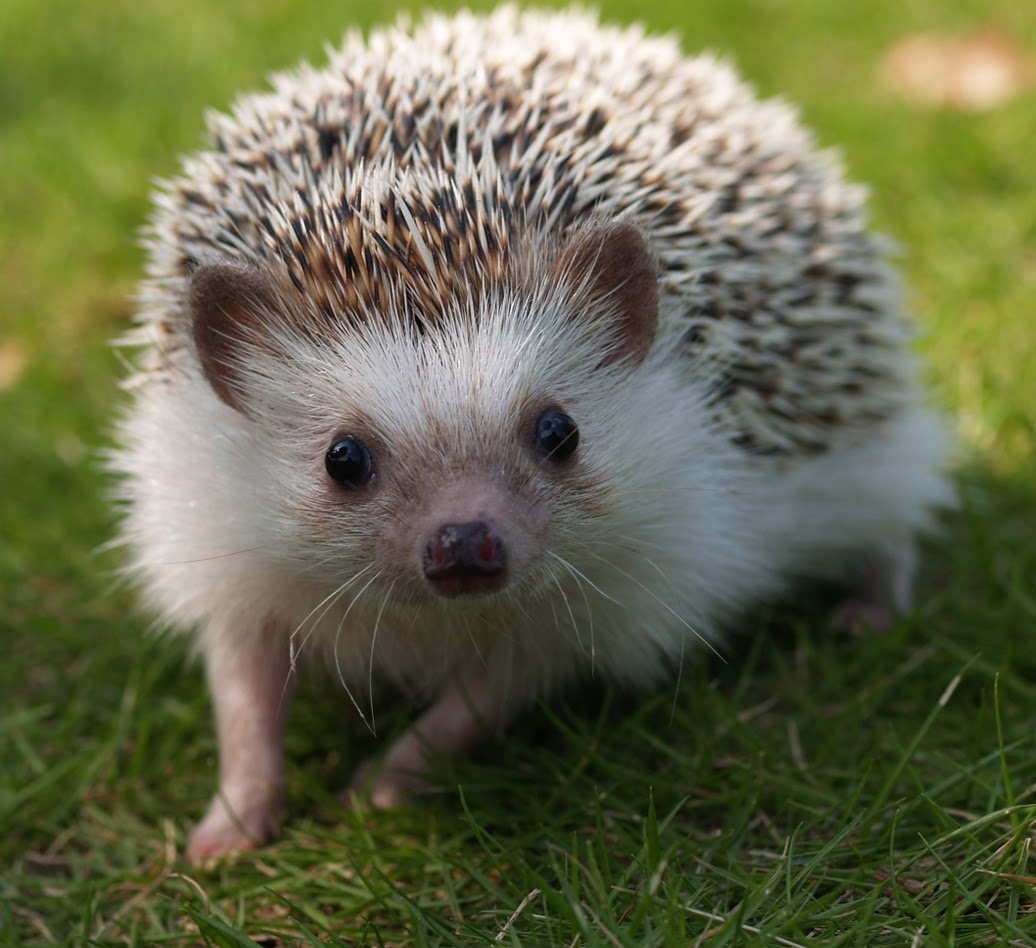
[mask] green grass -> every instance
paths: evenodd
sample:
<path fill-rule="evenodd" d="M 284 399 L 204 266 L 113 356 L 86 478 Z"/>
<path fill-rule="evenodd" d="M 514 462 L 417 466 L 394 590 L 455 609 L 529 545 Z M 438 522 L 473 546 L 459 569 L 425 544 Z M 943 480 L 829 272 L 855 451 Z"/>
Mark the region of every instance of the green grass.
<path fill-rule="evenodd" d="M 146 215 L 150 177 L 174 172 L 177 156 L 200 142 L 201 113 L 337 37 L 347 24 L 389 18 L 394 7 L 274 0 L 253 2 L 7 0 L 0 9 L 0 517 L 0 694 L 0 945 L 479 945 L 539 946 L 1036 944 L 1035 868 L 1030 853 L 1036 789 L 1036 423 L 1036 164 L 1032 161 L 1033 94 L 984 115 L 914 110 L 892 99 L 874 80 L 875 65 L 891 41 L 913 30 L 994 24 L 1036 47 L 1036 8 L 1011 0 L 845 4 L 822 0 L 609 4 L 609 15 L 682 32 L 687 47 L 711 46 L 730 54 L 762 91 L 795 99 L 825 144 L 840 145 L 853 177 L 872 184 L 876 223 L 900 241 L 933 392 L 959 433 L 966 506 L 928 546 L 919 610 L 889 635 L 858 642 L 828 633 L 818 603 L 755 617 L 727 658 L 686 669 L 679 689 L 637 701 L 601 690 L 527 716 L 507 739 L 442 773 L 442 791 L 418 809 L 376 815 L 336 810 L 332 795 L 371 745 L 334 689 L 315 688 L 301 699 L 289 731 L 289 818 L 282 841 L 257 855 L 198 872 L 181 861 L 185 833 L 212 791 L 214 747 L 206 693 L 178 643 L 152 641 L 129 593 L 110 588 L 116 557 L 95 552 L 113 530 L 95 460 L 117 405 L 118 358 L 106 343 L 127 325 L 142 261 L 134 236 Z"/>

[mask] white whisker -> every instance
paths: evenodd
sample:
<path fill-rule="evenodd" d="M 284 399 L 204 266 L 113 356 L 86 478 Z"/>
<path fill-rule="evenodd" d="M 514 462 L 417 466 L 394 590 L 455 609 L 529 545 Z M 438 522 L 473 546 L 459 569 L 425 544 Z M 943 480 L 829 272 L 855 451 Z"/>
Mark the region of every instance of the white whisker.
<path fill-rule="evenodd" d="M 349 698 L 360 717 L 374 736 L 376 736 L 376 728 L 373 718 L 369 721 L 354 696 L 345 679 L 341 664 L 339 644 L 342 630 L 345 622 L 356 603 L 363 594 L 381 575 L 381 571 L 377 571 L 368 581 L 353 597 L 339 623 L 334 640 L 334 650 L 335 665 L 339 680 Z"/>
<path fill-rule="evenodd" d="M 673 699 L 669 723 L 671 727 L 675 719 L 678 697 L 682 681 L 682 676 L 685 658 L 686 640 L 686 634 L 682 634 L 680 641 L 681 647 L 676 680 L 674 686 Z"/>
<path fill-rule="evenodd" d="M 373 568 L 373 564 L 369 564 L 336 588 L 310 611 L 293 630 L 289 638 L 290 663 L 292 672 L 296 671 L 296 662 L 310 637 L 330 610 L 349 587 L 366 573 Z M 296 651 L 295 640 L 298 635 L 314 615 L 320 608 L 324 607 L 322 612 L 314 619 L 311 628 Z"/>
<path fill-rule="evenodd" d="M 697 631 L 690 623 L 646 585 L 633 575 L 600 555 L 590 552 L 591 556 L 615 570 L 633 582 L 644 591 L 675 618 L 717 657 L 723 661 L 723 657 L 707 638 Z"/>
<path fill-rule="evenodd" d="M 563 566 L 574 578 L 584 600 L 589 625 L 590 637 L 591 677 L 595 677 L 596 647 L 595 633 L 592 608 L 587 595 L 584 583 L 587 584 L 605 599 L 621 607 L 623 605 L 606 593 L 583 573 L 564 557 L 552 551 L 547 552 Z"/>
<path fill-rule="evenodd" d="M 558 577 L 553 575 L 552 578 L 560 593 L 563 602 L 568 612 L 572 626 L 577 642 L 582 650 L 586 652 L 585 646 L 582 640 L 576 620 L 567 595 Z"/>
<path fill-rule="evenodd" d="M 483 667 L 488 667 L 485 659 L 470 626 L 467 615 L 462 615 L 462 620 L 465 631 L 474 651 Z"/>
<path fill-rule="evenodd" d="M 649 494 L 679 494 L 718 493 L 744 495 L 756 493 L 753 489 L 745 487 L 733 487 L 725 485 L 688 485 L 684 486 L 650 487 L 638 487 L 634 489 L 612 489 L 610 493 L 612 497 Z"/>
<path fill-rule="evenodd" d="M 372 726 L 375 718 L 374 707 L 374 657 L 379 628 L 384 611 L 397 580 L 393 579 L 384 593 L 381 605 L 377 614 L 371 639 L 368 668 L 368 687 Z"/>
<path fill-rule="evenodd" d="M 624 604 L 620 602 L 603 590 L 570 562 L 566 559 L 558 554 L 548 550 L 547 552 L 578 578 L 586 583 L 605 599 L 614 604 L 624 608 Z"/>
<path fill-rule="evenodd" d="M 618 539 L 626 541 L 629 545 L 625 545 L 613 544 L 610 540 L 606 539 L 583 541 L 583 545 L 619 545 L 622 549 L 642 555 L 641 547 L 649 547 L 656 550 L 664 552 L 669 552 L 667 548 L 662 544 L 653 542 L 645 539 L 622 534 L 614 534 Z"/>
<path fill-rule="evenodd" d="M 555 628 L 559 638 L 561 634 L 560 625 L 560 620 L 552 598 L 548 602 L 551 608 L 555 621 Z"/>
<path fill-rule="evenodd" d="M 241 555 L 262 549 L 262 547 L 253 547 L 240 549 L 218 554 L 182 560 L 173 560 L 163 561 L 162 566 L 171 566 L 188 565 L 209 562 Z M 115 547 L 119 545 L 118 543 L 113 541 L 113 543 L 104 545 Z"/>

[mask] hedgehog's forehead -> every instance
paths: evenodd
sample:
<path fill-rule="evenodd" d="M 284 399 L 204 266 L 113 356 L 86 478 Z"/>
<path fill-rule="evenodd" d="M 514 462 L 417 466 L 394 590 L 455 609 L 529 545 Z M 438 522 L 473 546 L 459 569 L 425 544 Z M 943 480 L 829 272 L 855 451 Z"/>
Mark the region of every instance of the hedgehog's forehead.
<path fill-rule="evenodd" d="M 444 312 L 441 322 L 420 333 L 401 323 L 391 325 L 364 323 L 335 334 L 327 344 L 311 351 L 308 358 L 295 363 L 300 369 L 308 362 L 310 377 L 307 385 L 319 388 L 319 400 L 328 410 L 361 415 L 390 432 L 409 432 L 429 423 L 491 429 L 512 423 L 515 417 L 535 405 L 549 401 L 562 403 L 585 384 L 601 357 L 597 342 L 580 321 L 572 318 L 561 297 L 502 294 Z"/>

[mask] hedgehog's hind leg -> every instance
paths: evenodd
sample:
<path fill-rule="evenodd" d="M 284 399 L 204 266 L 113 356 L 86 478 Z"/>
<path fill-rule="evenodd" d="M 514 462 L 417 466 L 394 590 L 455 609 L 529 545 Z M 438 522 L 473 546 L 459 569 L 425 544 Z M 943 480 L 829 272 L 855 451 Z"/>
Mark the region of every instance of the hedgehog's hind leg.
<path fill-rule="evenodd" d="M 916 541 L 910 536 L 888 544 L 880 550 L 868 555 L 855 571 L 850 581 L 850 591 L 846 598 L 836 606 L 831 617 L 833 624 L 856 635 L 863 635 L 872 632 L 882 633 L 892 628 L 897 619 L 910 610 L 913 604 L 918 558 Z"/>

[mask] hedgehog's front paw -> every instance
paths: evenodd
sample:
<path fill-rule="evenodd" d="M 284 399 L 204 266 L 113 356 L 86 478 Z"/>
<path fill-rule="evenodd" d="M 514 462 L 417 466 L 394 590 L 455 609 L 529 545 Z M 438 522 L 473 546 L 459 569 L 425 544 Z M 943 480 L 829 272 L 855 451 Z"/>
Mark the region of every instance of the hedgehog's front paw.
<path fill-rule="evenodd" d="M 405 761 L 391 753 L 383 762 L 372 758 L 367 760 L 358 767 L 348 787 L 340 797 L 345 805 L 352 807 L 365 805 L 377 810 L 393 809 L 410 804 L 429 787 L 428 764 L 423 755 Z"/>
<path fill-rule="evenodd" d="M 187 858 L 194 865 L 207 864 L 232 853 L 254 850 L 269 842 L 275 833 L 274 801 L 267 799 L 253 801 L 249 804 L 231 808 L 221 793 L 215 797 L 204 819 L 191 833 L 187 848 Z"/>

